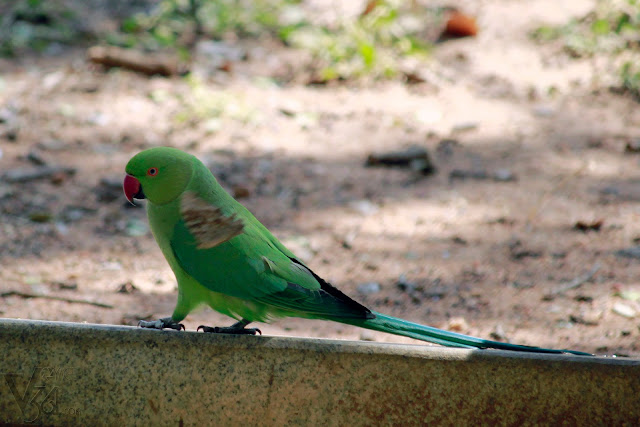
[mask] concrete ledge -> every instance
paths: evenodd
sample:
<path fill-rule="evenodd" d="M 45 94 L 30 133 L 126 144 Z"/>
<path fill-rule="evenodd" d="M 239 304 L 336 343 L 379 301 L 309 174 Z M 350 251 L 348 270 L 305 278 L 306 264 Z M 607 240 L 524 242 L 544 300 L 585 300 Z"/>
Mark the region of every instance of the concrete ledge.
<path fill-rule="evenodd" d="M 129 327 L 0 319 L 0 423 L 63 425 L 408 425 L 443 424 L 447 425 L 496 424 L 640 425 L 640 360 L 521 354 L 498 351 L 450 349 L 420 345 L 399 345 L 329 340 L 242 336 L 218 336 L 192 332 L 154 331 Z"/>

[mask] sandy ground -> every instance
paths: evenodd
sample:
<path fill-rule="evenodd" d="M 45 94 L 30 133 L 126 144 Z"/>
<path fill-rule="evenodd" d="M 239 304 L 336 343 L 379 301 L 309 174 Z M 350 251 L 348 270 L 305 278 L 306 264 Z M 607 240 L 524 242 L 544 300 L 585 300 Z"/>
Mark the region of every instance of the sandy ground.
<path fill-rule="evenodd" d="M 637 155 L 624 150 L 640 138 L 640 109 L 635 101 L 609 92 L 607 59 L 570 59 L 557 44 L 537 46 L 526 34 L 541 23 L 559 24 L 590 11 L 592 1 L 555 2 L 539 0 L 526 3 L 493 0 L 457 3 L 479 19 L 479 37 L 440 43 L 425 68 L 427 82 L 418 85 L 390 82 L 313 87 L 297 84 L 277 85 L 267 78 L 295 66 L 295 55 L 281 48 L 248 43 L 249 60 L 236 65 L 232 73 L 218 73 L 191 84 L 180 78 L 151 78 L 120 70 L 105 72 L 87 64 L 80 49 L 55 57 L 32 57 L 0 62 L 0 170 L 0 294 L 12 291 L 109 304 L 109 308 L 74 302 L 6 295 L 0 298 L 0 317 L 124 324 L 170 315 L 175 303 L 175 280 L 146 226 L 145 211 L 127 206 L 119 187 L 127 159 L 143 148 L 169 144 L 200 156 L 230 191 L 249 193 L 241 201 L 316 272 L 370 308 L 418 322 L 473 335 L 538 346 L 570 348 L 603 354 L 640 356 L 640 261 L 615 253 L 640 241 L 640 178 Z M 259 326 L 265 334 L 337 338 L 412 343 L 416 341 L 327 322 L 292 319 Z M 412 170 L 364 167 L 369 153 L 403 149 L 413 145 L 428 148 L 438 173 L 424 178 Z M 61 172 L 24 182 L 9 182 L 6 173 L 31 170 L 39 160 L 50 166 L 74 168 L 75 174 Z M 188 330 L 202 324 L 227 325 L 231 320 L 204 308 L 186 318 Z M 499 179 L 454 179 L 460 173 L 481 172 Z M 578 220 L 588 224 L 601 220 L 600 230 L 575 230 Z M 578 287 L 556 292 L 586 275 Z"/>

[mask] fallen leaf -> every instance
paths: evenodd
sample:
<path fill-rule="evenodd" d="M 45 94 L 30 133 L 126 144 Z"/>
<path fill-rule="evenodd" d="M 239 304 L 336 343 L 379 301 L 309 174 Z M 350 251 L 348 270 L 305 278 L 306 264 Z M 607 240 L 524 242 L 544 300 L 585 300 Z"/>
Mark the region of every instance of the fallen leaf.
<path fill-rule="evenodd" d="M 475 18 L 456 10 L 454 10 L 450 15 L 447 21 L 445 29 L 442 34 L 444 37 L 459 38 L 476 36 L 478 32 L 477 24 Z"/>

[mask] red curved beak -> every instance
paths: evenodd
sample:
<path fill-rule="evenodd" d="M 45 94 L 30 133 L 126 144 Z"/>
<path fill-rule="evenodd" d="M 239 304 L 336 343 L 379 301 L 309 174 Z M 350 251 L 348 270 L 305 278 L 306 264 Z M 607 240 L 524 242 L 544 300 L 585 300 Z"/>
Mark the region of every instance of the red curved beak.
<path fill-rule="evenodd" d="M 130 203 L 134 204 L 133 198 L 144 199 L 144 194 L 141 187 L 140 182 L 136 178 L 132 176 L 127 174 L 125 177 L 123 184 L 123 188 L 125 196 Z"/>

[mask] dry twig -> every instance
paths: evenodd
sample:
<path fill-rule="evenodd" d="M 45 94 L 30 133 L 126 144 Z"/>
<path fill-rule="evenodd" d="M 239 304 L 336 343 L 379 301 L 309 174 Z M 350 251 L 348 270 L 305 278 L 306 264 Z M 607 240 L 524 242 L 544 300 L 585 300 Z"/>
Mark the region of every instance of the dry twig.
<path fill-rule="evenodd" d="M 594 277 L 601 267 L 601 263 L 596 262 L 592 268 L 586 273 L 575 278 L 569 282 L 560 286 L 544 296 L 544 300 L 553 300 L 556 296 L 564 294 L 567 291 L 576 288 L 589 281 Z"/>
<path fill-rule="evenodd" d="M 89 300 L 69 298 L 57 296 L 40 294 L 22 292 L 18 291 L 8 291 L 6 292 L 0 293 L 0 297 L 4 298 L 5 297 L 15 296 L 25 298 L 38 298 L 54 300 L 72 303 L 86 304 L 95 306 L 103 308 L 114 308 L 113 305 L 102 303 L 90 301 Z"/>

